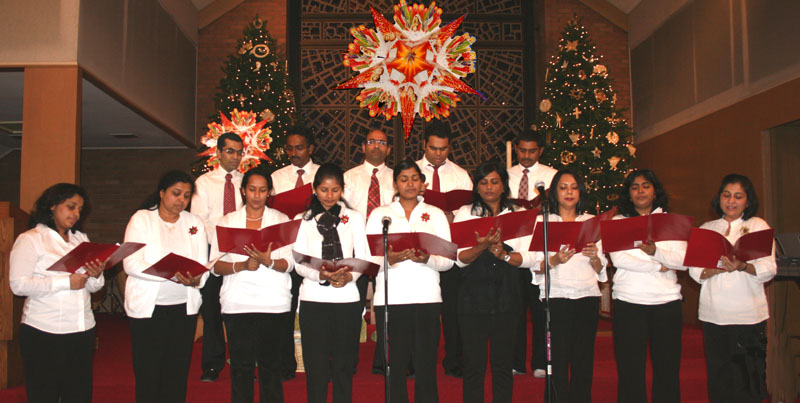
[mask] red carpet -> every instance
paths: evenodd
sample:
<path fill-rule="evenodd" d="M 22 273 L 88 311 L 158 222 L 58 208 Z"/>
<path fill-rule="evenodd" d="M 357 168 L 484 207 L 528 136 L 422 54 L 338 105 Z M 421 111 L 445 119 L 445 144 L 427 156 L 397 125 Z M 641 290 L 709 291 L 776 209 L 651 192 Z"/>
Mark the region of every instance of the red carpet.
<path fill-rule="evenodd" d="M 95 357 L 94 372 L 94 402 L 134 402 L 134 385 L 130 351 L 130 338 L 127 320 L 116 317 L 102 315 L 97 318 L 98 324 L 99 348 Z M 705 366 L 701 329 L 694 326 L 685 326 L 683 332 L 683 346 L 681 368 L 681 393 L 683 402 L 694 402 L 707 401 Z M 595 347 L 595 363 L 593 389 L 593 400 L 597 402 L 616 402 L 616 366 L 613 355 L 613 346 L 609 322 L 601 320 Z M 219 380 L 214 383 L 199 382 L 201 343 L 195 343 L 188 387 L 188 402 L 224 402 L 230 400 L 230 377 L 227 365 L 222 372 Z M 383 377 L 371 374 L 370 370 L 375 343 L 367 342 L 361 346 L 359 368 L 354 380 L 354 402 L 374 403 L 383 401 L 384 389 Z M 514 377 L 514 402 L 543 402 L 544 380 L 535 378 L 529 374 Z M 461 380 L 445 376 L 439 364 L 438 382 L 440 402 L 461 402 Z M 297 378 L 284 383 L 286 402 L 305 402 L 305 376 L 299 372 Z M 24 385 L 0 392 L 0 402 L 26 402 Z M 490 401 L 490 380 L 487 375 L 486 392 L 486 401 Z M 413 380 L 409 380 L 409 390 L 413 392 Z M 440 362 L 443 350 L 440 343 Z"/>

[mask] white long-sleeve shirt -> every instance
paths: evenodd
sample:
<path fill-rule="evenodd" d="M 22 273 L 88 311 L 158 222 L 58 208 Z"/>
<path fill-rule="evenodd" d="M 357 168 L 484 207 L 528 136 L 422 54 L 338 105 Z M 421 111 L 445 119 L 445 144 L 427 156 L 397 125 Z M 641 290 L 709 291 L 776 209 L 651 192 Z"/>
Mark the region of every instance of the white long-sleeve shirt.
<path fill-rule="evenodd" d="M 150 210 L 142 209 L 133 214 L 127 226 L 124 241 L 143 243 L 147 245 L 123 260 L 124 268 L 127 275 L 125 294 L 125 309 L 128 316 L 134 318 L 150 318 L 159 301 L 167 299 L 166 305 L 179 302 L 184 295 L 188 315 L 197 314 L 202 300 L 199 289 L 204 285 L 209 273 L 205 273 L 198 288 L 190 287 L 175 283 L 160 277 L 147 274 L 143 272 L 171 252 L 196 261 L 201 264 L 206 264 L 208 260 L 208 246 L 204 223 L 200 217 L 186 211 L 182 211 L 176 223 L 166 223 L 159 217 L 158 209 Z"/>
<path fill-rule="evenodd" d="M 391 305 L 403 304 L 442 303 L 439 281 L 439 272 L 449 270 L 453 264 L 453 260 L 438 255 L 430 255 L 428 262 L 424 264 L 406 260 L 390 266 L 389 285 L 389 301 Z M 367 222 L 366 230 L 367 234 L 382 234 L 382 218 L 386 216 L 391 217 L 392 221 L 389 227 L 389 233 L 424 232 L 432 234 L 450 242 L 449 224 L 445 215 L 440 209 L 420 201 L 407 220 L 403 207 L 398 200 L 387 205 L 379 207 L 374 210 Z M 381 270 L 376 278 L 376 286 L 374 304 L 380 306 L 385 305 L 383 261 L 383 256 L 373 257 L 373 261 L 381 265 Z"/>
<path fill-rule="evenodd" d="M 365 161 L 364 163 L 351 169 L 344 173 L 344 177 L 345 185 L 343 197 L 352 208 L 359 212 L 366 221 L 367 215 L 367 208 L 369 196 L 369 191 L 373 169 L 378 168 L 376 176 L 379 183 L 380 197 L 379 206 L 391 203 L 395 192 L 393 184 L 393 170 L 384 164 L 376 167 Z"/>
<path fill-rule="evenodd" d="M 518 238 L 510 239 L 503 242 L 512 248 L 514 252 L 519 252 L 522 258 L 522 262 L 519 267 L 528 268 L 533 267 L 534 261 L 534 252 L 528 251 L 532 236 L 532 234 Z M 466 221 L 474 219 L 483 218 L 483 216 L 473 215 L 472 210 L 473 204 L 469 204 L 462 207 L 456 212 L 453 223 Z M 456 264 L 460 267 L 464 267 L 469 264 L 456 259 Z M 514 212 L 507 209 L 502 211 L 499 215 L 504 215 Z M 459 255 L 463 251 L 470 248 L 459 248 L 458 251 Z M 481 236 L 485 236 L 487 234 L 480 234 Z"/>
<path fill-rule="evenodd" d="M 473 183 L 467 171 L 448 159 L 447 158 L 438 170 L 440 188 L 440 192 L 448 192 L 454 190 L 473 190 Z M 425 176 L 425 189 L 432 189 L 432 185 L 434 170 L 431 163 L 424 157 L 416 162 Z"/>
<path fill-rule="evenodd" d="M 774 255 L 775 249 L 773 244 L 772 254 L 768 256 L 746 262 L 754 266 L 756 275 L 738 271 L 719 273 L 707 279 L 699 279 L 704 268 L 690 267 L 689 272 L 691 277 L 701 284 L 701 290 L 699 300 L 699 317 L 701 321 L 722 325 L 738 325 L 755 324 L 766 320 L 769 316 L 767 300 L 764 289 L 764 284 L 772 279 L 778 273 Z M 755 216 L 747 220 L 740 218 L 730 223 L 729 235 L 724 237 L 733 245 L 742 236 L 748 233 L 769 229 L 769 225 L 762 219 Z M 701 228 L 712 230 L 724 235 L 728 227 L 728 222 L 722 218 L 704 223 Z"/>
<path fill-rule="evenodd" d="M 602 296 L 597 282 L 604 282 L 609 279 L 606 271 L 607 261 L 602 251 L 602 242 L 598 241 L 596 245 L 598 249 L 597 255 L 601 262 L 602 268 L 599 273 L 594 270 L 590 262 L 590 257 L 584 256 L 581 252 L 584 245 L 574 246 L 576 252 L 566 263 L 560 264 L 551 269 L 550 274 L 551 285 L 550 292 L 550 298 L 577 299 L 587 297 L 597 297 Z M 540 299 L 544 299 L 545 290 L 543 286 L 545 281 L 545 273 L 536 273 L 545 258 L 544 252 L 530 252 L 535 254 L 535 262 L 532 269 L 533 275 L 532 283 L 540 286 Z M 587 221 L 595 216 L 585 213 L 576 217 L 575 221 L 580 222 Z M 550 222 L 563 222 L 562 218 L 554 213 L 548 216 Z M 537 223 L 543 221 L 541 214 L 537 219 Z M 553 256 L 556 252 L 548 252 L 548 257 Z"/>
<path fill-rule="evenodd" d="M 549 189 L 553 178 L 557 172 L 557 170 L 549 166 L 537 162 L 529 168 L 528 177 L 528 193 L 527 197 L 521 197 L 527 200 L 534 199 L 537 195 L 535 187 L 536 180 L 543 180 L 545 189 Z M 508 169 L 510 198 L 520 198 L 519 193 L 519 185 L 523 175 L 524 166 L 517 164 Z"/>
<path fill-rule="evenodd" d="M 254 271 L 245 270 L 242 263 L 238 264 L 239 268 L 236 273 L 223 276 L 223 284 L 220 290 L 221 312 L 226 314 L 247 313 L 278 313 L 289 312 L 291 308 L 291 280 L 290 273 L 294 266 L 291 250 L 292 245 L 286 245 L 280 248 L 272 250 L 270 257 L 274 260 L 285 259 L 288 264 L 287 271 L 279 272 L 261 265 Z M 232 228 L 246 228 L 247 223 L 246 206 L 224 216 L 217 225 Z M 244 262 L 248 261 L 248 256 L 232 253 L 223 253 L 219 251 L 218 240 L 215 232 L 211 237 L 212 241 L 210 259 L 215 259 L 219 257 L 221 261 L 232 263 L 237 262 Z M 262 228 L 290 221 L 286 215 L 276 210 L 266 207 L 262 216 L 259 227 Z"/>
<path fill-rule="evenodd" d="M 319 166 L 310 159 L 305 166 L 300 167 L 290 164 L 282 168 L 275 171 L 270 175 L 273 183 L 273 190 L 272 194 L 279 194 L 294 189 L 296 185 L 298 174 L 298 170 L 302 169 L 304 171 L 302 175 L 304 185 L 309 183 L 313 183 L 314 178 Z"/>
<path fill-rule="evenodd" d="M 320 285 L 320 272 L 302 264 L 296 264 L 295 269 L 304 279 L 299 292 L 299 299 L 305 301 L 332 303 L 346 303 L 360 301 L 360 295 L 356 285 L 356 280 L 360 277 L 359 273 L 351 272 L 353 280 L 340 288 L 336 288 L 330 285 L 324 286 Z M 340 201 L 341 211 L 339 216 L 340 221 L 336 228 L 342 249 L 342 257 L 346 259 L 353 257 L 364 260 L 371 261 L 365 230 L 365 222 L 360 213 L 352 209 L 346 208 Z M 316 220 L 321 214 L 309 220 L 303 220 L 297 235 L 297 241 L 294 246 L 294 250 L 305 255 L 321 259 L 322 251 L 323 236 L 318 232 Z"/>
<path fill-rule="evenodd" d="M 610 253 L 611 260 L 617 269 L 613 277 L 612 298 L 631 303 L 646 305 L 656 305 L 671 302 L 682 298 L 675 270 L 687 270 L 683 265 L 686 249 L 686 241 L 663 241 L 655 243 L 656 251 L 653 257 L 638 248 Z M 651 214 L 663 213 L 661 209 L 657 207 Z M 662 264 L 670 269 L 664 272 L 660 271 Z M 612 219 L 624 219 L 626 216 L 618 215 Z"/>
<path fill-rule="evenodd" d="M 201 175 L 195 182 L 195 192 L 192 198 L 190 212 L 200 217 L 205 223 L 206 235 L 210 237 L 214 232 L 217 224 L 223 216 L 224 206 L 224 190 L 226 181 L 225 176 L 229 173 L 220 167 Z M 237 169 L 230 172 L 232 177 L 231 181 L 234 187 L 234 191 L 235 205 L 237 209 L 242 205 L 242 198 L 240 190 L 243 175 Z M 210 239 L 209 237 L 208 242 L 210 245 Z"/>
<path fill-rule="evenodd" d="M 69 241 L 65 241 L 56 231 L 43 224 L 37 226 L 19 235 L 14 244 L 10 253 L 9 281 L 11 290 L 15 295 L 27 297 L 24 303 L 21 322 L 44 332 L 56 334 L 62 334 L 82 332 L 95 327 L 95 320 L 91 308 L 90 293 L 100 290 L 104 284 L 104 276 L 96 278 L 89 276 L 84 288 L 77 290 L 70 290 L 70 273 L 46 270 L 54 263 L 80 244 L 89 241 L 86 235 L 78 231 L 68 233 Z"/>

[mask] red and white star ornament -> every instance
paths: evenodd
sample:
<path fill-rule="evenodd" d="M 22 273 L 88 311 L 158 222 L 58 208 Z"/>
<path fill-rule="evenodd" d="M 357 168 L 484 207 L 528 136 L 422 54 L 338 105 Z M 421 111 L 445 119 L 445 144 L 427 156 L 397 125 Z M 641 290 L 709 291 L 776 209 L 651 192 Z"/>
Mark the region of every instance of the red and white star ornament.
<path fill-rule="evenodd" d="M 235 109 L 231 112 L 230 119 L 220 111 L 220 123 L 213 122 L 208 124 L 207 134 L 201 137 L 201 141 L 208 149 L 197 155 L 209 157 L 205 165 L 210 169 L 215 169 L 219 164 L 219 159 L 216 154 L 217 148 L 217 140 L 222 133 L 232 132 L 240 136 L 243 141 L 244 154 L 237 170 L 243 173 L 260 164 L 262 160 L 273 161 L 265 153 L 270 147 L 272 141 L 270 128 L 265 126 L 275 117 L 257 122 L 257 113 Z"/>
<path fill-rule="evenodd" d="M 432 118 L 447 118 L 460 99 L 456 93 L 461 92 L 480 96 L 485 100 L 482 94 L 460 80 L 475 71 L 476 56 L 471 47 L 476 38 L 467 33 L 453 37 L 454 33 L 464 19 L 465 15 L 441 27 L 442 10 L 433 2 L 427 7 L 421 4 L 408 5 L 406 0 L 400 0 L 399 4 L 394 5 L 394 25 L 374 9 L 370 7 L 376 31 L 362 25 L 349 30 L 355 39 L 349 46 L 343 63 L 360 74 L 339 85 L 335 89 L 363 88 L 357 98 L 361 107 L 368 108 L 371 118 L 382 114 L 387 120 L 401 113 L 406 141 L 410 134 L 416 113 L 429 122 Z"/>

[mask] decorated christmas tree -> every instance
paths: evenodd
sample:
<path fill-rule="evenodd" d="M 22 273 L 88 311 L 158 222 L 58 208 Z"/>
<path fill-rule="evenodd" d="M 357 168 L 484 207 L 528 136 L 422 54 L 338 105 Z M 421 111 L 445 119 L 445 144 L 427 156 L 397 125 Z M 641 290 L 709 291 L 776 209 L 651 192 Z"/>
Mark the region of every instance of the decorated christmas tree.
<path fill-rule="evenodd" d="M 603 56 L 594 55 L 596 49 L 587 32 L 576 16 L 568 22 L 559 45 L 558 55 L 553 56 L 546 73 L 543 99 L 539 106 L 540 112 L 537 122 L 538 130 L 547 134 L 548 145 L 541 159 L 543 163 L 557 168 L 568 167 L 583 177 L 587 188 L 590 201 L 589 208 L 599 213 L 607 210 L 616 204 L 625 176 L 631 169 L 631 164 L 635 156 L 632 130 L 622 115 L 622 109 L 616 107 L 616 95 L 606 66 L 600 63 Z"/>
<path fill-rule="evenodd" d="M 226 75 L 220 80 L 219 90 L 215 100 L 216 114 L 209 117 L 208 133 L 201 138 L 202 144 L 198 158 L 193 167 L 193 172 L 198 175 L 216 166 L 216 137 L 227 131 L 234 131 L 242 137 L 245 143 L 245 153 L 240 170 L 244 171 L 261 163 L 265 163 L 270 171 L 288 164 L 284 150 L 286 130 L 295 124 L 296 114 L 293 92 L 287 86 L 285 63 L 275 52 L 275 42 L 267 30 L 265 22 L 257 16 L 244 29 L 243 36 L 238 42 L 235 52 L 229 55 L 222 69 Z"/>

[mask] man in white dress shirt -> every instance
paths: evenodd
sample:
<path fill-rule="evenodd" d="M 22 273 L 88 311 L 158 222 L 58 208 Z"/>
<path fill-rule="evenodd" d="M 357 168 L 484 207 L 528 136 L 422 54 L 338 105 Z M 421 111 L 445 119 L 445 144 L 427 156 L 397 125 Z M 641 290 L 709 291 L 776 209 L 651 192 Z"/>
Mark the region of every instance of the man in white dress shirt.
<path fill-rule="evenodd" d="M 426 188 L 443 192 L 454 190 L 473 190 L 472 181 L 467 171 L 448 159 L 449 155 L 452 135 L 449 125 L 437 119 L 427 124 L 424 133 L 424 157 L 416 162 L 425 176 L 426 182 Z M 440 284 L 442 299 L 442 306 L 441 311 L 445 353 L 442 363 L 446 375 L 462 378 L 463 374 L 462 345 L 459 328 L 457 307 L 458 301 L 458 293 L 461 282 L 461 271 L 457 269 L 440 272 Z M 445 211 L 448 220 L 451 224 L 454 216 L 452 211 Z"/>
<path fill-rule="evenodd" d="M 544 377 L 545 353 L 544 314 L 543 305 L 539 299 L 540 291 L 538 286 L 532 284 L 532 275 L 529 269 L 521 269 L 520 276 L 521 293 L 523 302 L 521 318 L 517 330 L 513 366 L 514 374 L 526 374 L 527 336 L 527 324 L 526 313 L 530 308 L 533 325 L 531 367 L 536 377 Z M 515 151 L 518 164 L 508 169 L 510 197 L 528 200 L 533 199 L 538 196 L 535 186 L 536 181 L 542 180 L 546 190 L 550 187 L 552 179 L 557 171 L 549 166 L 541 164 L 539 160 L 545 148 L 545 141 L 541 134 L 531 129 L 526 129 L 515 138 Z M 547 196 L 542 194 L 540 200 L 545 201 Z"/>
<path fill-rule="evenodd" d="M 273 184 L 273 193 L 276 194 L 285 192 L 312 182 L 319 166 L 310 159 L 315 147 L 315 138 L 313 132 L 308 127 L 292 127 L 287 130 L 287 135 L 284 149 L 291 164 L 273 172 L 271 176 Z M 281 356 L 283 357 L 284 369 L 282 380 L 294 379 L 297 367 L 294 344 L 294 331 L 295 315 L 298 304 L 299 289 L 303 278 L 295 272 L 291 270 L 292 286 L 292 297 L 290 321 L 287 325 Z"/>
<path fill-rule="evenodd" d="M 191 212 L 197 215 L 204 221 L 207 237 L 215 233 L 216 225 L 224 215 L 237 209 L 242 201 L 240 191 L 242 176 L 238 169 L 243 156 L 243 141 L 238 135 L 228 132 L 218 137 L 216 154 L 220 162 L 218 167 L 200 176 L 195 182 L 196 190 L 191 203 Z M 215 382 L 225 364 L 226 352 L 219 295 L 223 277 L 210 276 L 201 291 L 203 300 L 200 310 L 203 320 L 203 345 L 201 365 L 203 370 L 201 380 L 207 382 Z"/>

